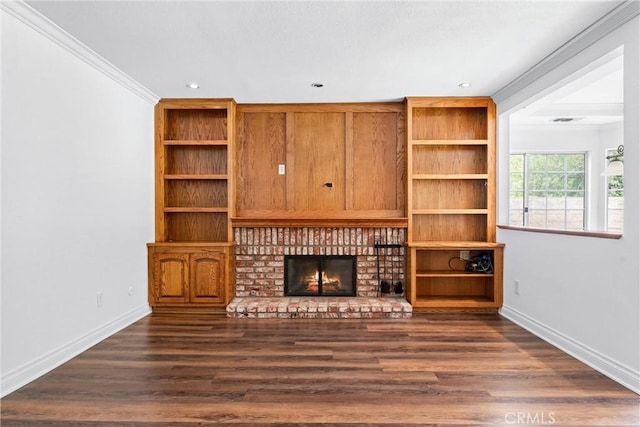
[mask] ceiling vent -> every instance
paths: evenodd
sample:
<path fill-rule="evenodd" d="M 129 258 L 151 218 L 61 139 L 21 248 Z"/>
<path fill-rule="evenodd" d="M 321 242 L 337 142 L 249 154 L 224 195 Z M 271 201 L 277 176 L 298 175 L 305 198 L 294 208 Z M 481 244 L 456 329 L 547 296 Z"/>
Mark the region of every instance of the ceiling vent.
<path fill-rule="evenodd" d="M 581 120 L 584 118 L 566 117 L 559 117 L 551 120 L 552 122 L 557 123 L 565 123 L 577 121 Z"/>

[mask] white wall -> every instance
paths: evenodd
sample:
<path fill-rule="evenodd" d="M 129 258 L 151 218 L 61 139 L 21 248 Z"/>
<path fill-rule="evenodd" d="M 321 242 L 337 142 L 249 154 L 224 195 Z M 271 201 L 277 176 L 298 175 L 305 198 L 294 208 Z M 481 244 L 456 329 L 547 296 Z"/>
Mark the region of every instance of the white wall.
<path fill-rule="evenodd" d="M 10 392 L 148 313 L 145 243 L 153 239 L 153 104 L 136 94 L 3 9 L 2 16 L 2 113 L 1 153 L 2 245 L 1 355 L 2 395 Z M 97 308 L 97 292 L 103 292 L 103 308 Z"/>
<path fill-rule="evenodd" d="M 502 314 L 570 353 L 635 391 L 640 393 L 640 199 L 640 107 L 639 71 L 640 67 L 640 19 L 636 14 L 634 18 L 578 53 L 567 58 L 547 74 L 531 82 L 524 88 L 498 101 L 499 120 L 499 223 L 508 224 L 508 166 L 509 142 L 507 113 L 520 109 L 530 97 L 549 91 L 572 73 L 624 43 L 625 113 L 624 133 L 625 151 L 625 220 L 623 237 L 618 240 L 590 237 L 547 234 L 499 229 L 498 240 L 506 243 L 504 280 L 505 298 Z M 514 280 L 520 280 L 520 295 L 514 294 Z"/>

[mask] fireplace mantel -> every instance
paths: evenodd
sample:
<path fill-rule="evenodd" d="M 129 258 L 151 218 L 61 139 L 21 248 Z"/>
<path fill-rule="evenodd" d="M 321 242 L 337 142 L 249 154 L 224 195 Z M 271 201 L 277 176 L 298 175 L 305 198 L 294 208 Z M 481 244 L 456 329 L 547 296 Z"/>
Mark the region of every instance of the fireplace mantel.
<path fill-rule="evenodd" d="M 254 227 L 258 228 L 271 227 L 375 227 L 407 228 L 408 219 L 405 217 L 368 217 L 338 218 L 315 216 L 317 217 L 307 217 L 303 215 L 289 215 L 278 216 L 267 216 L 235 217 L 231 219 L 233 227 Z"/>

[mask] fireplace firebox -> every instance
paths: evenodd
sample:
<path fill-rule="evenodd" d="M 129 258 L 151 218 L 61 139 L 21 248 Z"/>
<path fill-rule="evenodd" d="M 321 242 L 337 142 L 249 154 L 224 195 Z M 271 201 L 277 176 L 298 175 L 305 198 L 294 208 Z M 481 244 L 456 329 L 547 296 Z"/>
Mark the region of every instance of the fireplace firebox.
<path fill-rule="evenodd" d="M 345 255 L 286 255 L 285 260 L 285 282 L 284 291 L 286 296 L 356 296 L 356 257 Z"/>

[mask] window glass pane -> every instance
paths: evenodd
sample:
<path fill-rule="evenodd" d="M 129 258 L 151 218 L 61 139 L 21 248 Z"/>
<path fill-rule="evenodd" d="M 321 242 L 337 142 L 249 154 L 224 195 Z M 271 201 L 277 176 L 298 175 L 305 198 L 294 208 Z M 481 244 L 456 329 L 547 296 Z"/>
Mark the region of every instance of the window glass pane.
<path fill-rule="evenodd" d="M 524 165 L 523 161 L 524 155 L 520 154 L 513 154 L 511 155 L 510 156 L 510 170 L 512 173 L 515 172 L 523 172 L 523 165 Z"/>
<path fill-rule="evenodd" d="M 621 208 L 620 210 L 609 210 L 608 215 L 608 231 L 617 232 L 622 232 L 623 228 L 624 212 Z"/>
<path fill-rule="evenodd" d="M 562 229 L 566 228 L 565 227 L 565 210 L 558 210 L 548 209 L 547 212 L 547 221 L 546 228 Z"/>
<path fill-rule="evenodd" d="M 566 177 L 567 177 L 567 184 L 566 188 L 569 190 L 584 190 L 585 177 L 584 173 L 568 173 Z"/>
<path fill-rule="evenodd" d="M 528 164 L 530 171 L 541 171 L 546 170 L 546 155 L 534 154 L 530 154 L 526 157 L 528 157 Z"/>
<path fill-rule="evenodd" d="M 524 188 L 523 173 L 513 173 L 511 174 L 510 185 L 510 189 L 512 192 L 512 194 L 522 193 Z"/>
<path fill-rule="evenodd" d="M 521 210 L 511 210 L 510 212 L 509 225 L 518 226 L 523 226 L 524 224 L 524 212 Z"/>
<path fill-rule="evenodd" d="M 567 171 L 578 171 L 583 172 L 585 169 L 585 158 L 584 154 L 570 154 L 566 156 L 567 162 Z"/>
<path fill-rule="evenodd" d="M 622 232 L 623 228 L 624 214 L 624 176 L 607 176 L 607 216 L 606 227 L 607 231 L 616 232 Z M 607 156 L 619 155 L 616 149 L 607 150 Z M 618 158 L 623 161 L 624 161 L 623 157 L 621 154 Z"/>
<path fill-rule="evenodd" d="M 541 228 L 546 228 L 546 210 L 535 210 L 529 209 L 528 216 L 528 221 L 527 226 Z"/>
<path fill-rule="evenodd" d="M 555 155 L 546 155 L 546 167 L 547 171 L 559 171 L 561 172 L 565 170 L 565 156 Z"/>
<path fill-rule="evenodd" d="M 564 191 L 547 191 L 547 209 L 565 209 L 565 202 Z"/>
<path fill-rule="evenodd" d="M 566 216 L 567 225 L 566 223 L 566 229 L 571 230 L 584 230 L 584 210 L 568 210 Z"/>
<path fill-rule="evenodd" d="M 555 191 L 560 190 L 564 190 L 565 186 L 565 173 L 554 173 L 556 172 L 547 174 L 547 189 Z"/>
<path fill-rule="evenodd" d="M 512 154 L 510 157 L 510 189 L 509 212 L 509 225 L 524 226 L 524 154 Z"/>
<path fill-rule="evenodd" d="M 567 209 L 580 209 L 580 210 L 584 209 L 584 193 L 576 191 L 568 191 L 567 194 Z"/>
<path fill-rule="evenodd" d="M 546 209 L 546 198 L 544 194 L 539 194 L 539 192 L 530 191 L 528 199 L 528 203 L 527 204 L 530 210 L 533 209 Z"/>
<path fill-rule="evenodd" d="M 583 229 L 584 223 L 584 191 L 586 178 L 584 165 L 586 157 L 584 153 L 524 153 L 524 162 L 527 166 L 523 172 L 522 180 L 525 185 L 524 191 L 525 197 L 524 204 L 525 208 L 524 219 L 524 226 L 560 229 Z M 516 196 L 512 187 L 511 196 Z M 573 209 L 570 217 L 568 212 L 569 209 Z"/>
<path fill-rule="evenodd" d="M 529 174 L 527 181 L 528 189 L 532 191 L 537 190 L 542 190 L 547 188 L 547 178 L 546 173 L 535 172 L 531 171 Z"/>

